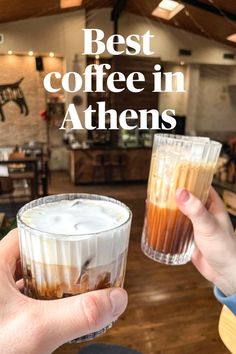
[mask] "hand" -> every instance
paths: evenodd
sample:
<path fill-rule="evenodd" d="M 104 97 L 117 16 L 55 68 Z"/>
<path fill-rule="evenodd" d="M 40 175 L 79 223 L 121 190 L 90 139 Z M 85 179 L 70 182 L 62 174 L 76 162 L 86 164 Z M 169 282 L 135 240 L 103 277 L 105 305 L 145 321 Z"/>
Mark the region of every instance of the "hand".
<path fill-rule="evenodd" d="M 29 298 L 22 294 L 19 289 L 22 285 L 20 266 L 20 259 L 17 228 L 8 234 L 0 243 L 0 277 L 1 281 L 0 292 L 0 354 L 47 354 L 51 353 L 58 347 L 66 342 L 78 337 L 88 334 L 101 329 L 117 319 L 118 316 L 125 310 L 127 303 L 127 293 L 122 289 L 110 289 L 95 291 L 84 294 L 58 300 L 42 301 Z"/>
<path fill-rule="evenodd" d="M 236 293 L 236 237 L 233 230 L 232 225 L 223 202 L 213 188 L 211 188 L 208 200 L 205 207 L 196 197 L 185 189 L 180 189 L 176 191 L 176 199 L 179 209 L 192 221 L 194 233 L 195 247 L 192 257 L 192 262 L 201 274 L 208 280 L 212 282 L 227 296 L 231 295 Z"/>

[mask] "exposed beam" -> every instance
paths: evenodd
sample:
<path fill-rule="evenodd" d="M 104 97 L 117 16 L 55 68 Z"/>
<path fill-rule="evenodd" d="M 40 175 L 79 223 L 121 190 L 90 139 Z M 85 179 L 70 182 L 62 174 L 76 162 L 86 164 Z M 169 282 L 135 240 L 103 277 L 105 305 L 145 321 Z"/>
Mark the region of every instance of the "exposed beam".
<path fill-rule="evenodd" d="M 111 19 L 114 23 L 114 34 L 118 34 L 119 30 L 118 25 L 119 22 L 119 18 L 121 14 L 125 7 L 128 0 L 117 0 L 115 5 L 114 5 L 113 9 L 111 13 Z M 116 50 L 118 49 L 118 45 L 119 44 L 115 43 L 114 48 Z"/>
<path fill-rule="evenodd" d="M 227 11 L 225 11 L 221 9 L 222 12 L 219 11 L 215 6 L 201 2 L 197 0 L 181 0 L 181 3 L 184 3 L 206 11 L 219 16 L 223 17 L 223 14 L 231 20 L 236 22 L 236 15 Z"/>
<path fill-rule="evenodd" d="M 121 13 L 125 7 L 127 2 L 127 0 L 117 0 L 115 5 L 114 6 L 114 7 L 111 14 L 111 20 L 114 21 L 118 20 Z"/>

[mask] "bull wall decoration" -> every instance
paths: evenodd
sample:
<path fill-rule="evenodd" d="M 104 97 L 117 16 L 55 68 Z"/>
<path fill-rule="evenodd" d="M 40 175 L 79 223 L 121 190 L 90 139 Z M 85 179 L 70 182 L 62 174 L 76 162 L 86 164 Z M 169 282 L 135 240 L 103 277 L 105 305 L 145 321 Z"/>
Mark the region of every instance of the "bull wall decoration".
<path fill-rule="evenodd" d="M 29 113 L 29 110 L 25 99 L 23 91 L 20 86 L 20 84 L 23 80 L 25 78 L 21 78 L 21 79 L 14 83 L 10 84 L 4 84 L 0 85 L 0 121 L 5 121 L 5 116 L 3 110 L 3 106 L 7 103 L 11 101 L 15 102 L 19 107 L 20 109 L 20 113 L 25 115 L 26 117 Z"/>

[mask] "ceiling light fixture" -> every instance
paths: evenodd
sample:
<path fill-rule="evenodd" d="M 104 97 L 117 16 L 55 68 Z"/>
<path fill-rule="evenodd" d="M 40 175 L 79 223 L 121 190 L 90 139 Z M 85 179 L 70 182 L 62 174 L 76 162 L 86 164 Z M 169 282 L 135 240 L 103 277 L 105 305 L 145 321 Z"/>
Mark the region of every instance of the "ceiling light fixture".
<path fill-rule="evenodd" d="M 50 56 L 51 58 L 55 56 L 54 52 L 50 52 L 49 54 L 49 58 Z"/>
<path fill-rule="evenodd" d="M 60 7 L 63 8 L 78 7 L 82 5 L 83 0 L 60 0 Z"/>
<path fill-rule="evenodd" d="M 34 52 L 33 51 L 29 51 L 28 54 L 29 56 L 33 56 L 34 54 Z"/>
<path fill-rule="evenodd" d="M 176 1 L 172 0 L 162 0 L 157 7 L 153 10 L 152 15 L 166 20 L 170 20 L 171 19 L 179 13 L 184 7 L 185 6 Z"/>
<path fill-rule="evenodd" d="M 236 33 L 235 33 L 233 34 L 232 34 L 225 38 L 228 40 L 236 43 Z"/>
<path fill-rule="evenodd" d="M 12 55 L 13 53 L 13 51 L 12 50 L 8 50 L 8 55 Z"/>

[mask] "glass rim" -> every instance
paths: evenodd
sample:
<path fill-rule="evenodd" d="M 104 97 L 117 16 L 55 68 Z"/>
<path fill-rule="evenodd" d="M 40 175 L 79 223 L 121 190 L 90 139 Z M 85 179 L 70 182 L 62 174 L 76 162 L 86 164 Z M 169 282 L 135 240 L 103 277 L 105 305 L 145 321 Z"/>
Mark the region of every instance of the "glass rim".
<path fill-rule="evenodd" d="M 154 135 L 154 142 L 156 141 L 158 137 L 163 138 L 164 138 L 168 141 L 175 141 L 185 143 L 191 143 L 194 145 L 201 145 L 216 146 L 221 147 L 222 145 L 223 144 L 217 141 L 209 139 L 211 138 L 200 136 L 181 135 L 173 134 L 157 133 L 155 134 Z"/>
<path fill-rule="evenodd" d="M 132 213 L 129 207 L 125 204 L 114 198 L 108 197 L 103 195 L 86 193 L 65 193 L 61 194 L 50 195 L 45 197 L 38 198 L 27 203 L 19 209 L 16 217 L 17 219 L 17 227 L 22 226 L 27 229 L 33 231 L 37 233 L 41 233 L 41 237 L 44 238 L 48 237 L 49 238 L 72 241 L 73 240 L 86 239 L 101 235 L 106 233 L 120 228 L 128 223 L 132 218 Z M 25 211 L 29 209 L 33 209 L 36 205 L 31 207 L 31 204 L 37 201 L 42 203 L 39 205 L 48 204 L 44 201 L 46 200 L 54 197 L 58 200 L 51 201 L 51 203 L 62 200 L 64 196 L 65 200 L 82 199 L 97 200 L 94 198 L 112 203 L 117 204 L 127 210 L 128 214 L 127 219 L 118 225 L 114 227 L 97 232 L 94 232 L 82 234 L 63 234 L 51 232 L 43 231 L 27 224 L 22 220 L 22 216 Z M 67 198 L 69 195 L 71 199 Z"/>

